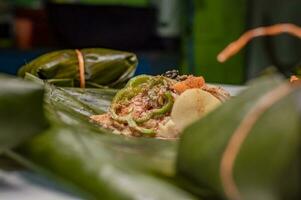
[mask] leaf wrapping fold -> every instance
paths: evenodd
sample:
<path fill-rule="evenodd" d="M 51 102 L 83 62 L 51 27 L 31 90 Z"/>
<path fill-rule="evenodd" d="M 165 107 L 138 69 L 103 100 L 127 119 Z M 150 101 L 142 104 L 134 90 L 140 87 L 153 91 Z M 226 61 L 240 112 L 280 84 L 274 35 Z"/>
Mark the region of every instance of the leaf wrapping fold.
<path fill-rule="evenodd" d="M 96 87 L 96 88 L 104 86 L 117 87 L 121 85 L 134 74 L 138 62 L 136 55 L 132 53 L 108 49 L 96 48 L 89 48 L 80 50 L 83 56 L 84 62 L 86 87 Z M 79 62 L 75 50 L 60 50 L 45 54 L 33 60 L 21 68 L 18 73 L 19 76 L 24 77 L 27 72 L 50 83 L 60 86 L 79 87 Z"/>
<path fill-rule="evenodd" d="M 297 108 L 297 100 L 296 96 L 301 92 L 300 87 L 277 101 L 260 116 L 248 134 L 235 158 L 232 170 L 234 182 L 232 186 L 238 190 L 240 197 L 235 199 L 296 199 L 301 196 L 298 187 L 300 187 L 300 171 L 295 169 L 299 166 L 300 156 L 297 154 L 300 153 L 300 114 Z M 265 77 L 256 82 L 238 96 L 233 98 L 201 120 L 195 123 L 184 131 L 183 136 L 180 141 L 177 164 L 177 168 L 179 176 L 185 177 L 200 187 L 205 187 L 218 194 L 225 197 L 232 198 L 228 196 L 221 174 L 221 163 L 225 151 L 234 132 L 248 113 L 264 95 L 284 82 L 281 79 L 273 77 Z"/>
<path fill-rule="evenodd" d="M 43 87 L 37 84 L 8 76 L 0 75 L 0 154 L 5 150 L 16 146 L 28 139 L 35 134 L 39 133 L 43 130 L 47 128 L 47 122 L 44 115 L 43 106 L 43 101 L 44 91 Z"/>

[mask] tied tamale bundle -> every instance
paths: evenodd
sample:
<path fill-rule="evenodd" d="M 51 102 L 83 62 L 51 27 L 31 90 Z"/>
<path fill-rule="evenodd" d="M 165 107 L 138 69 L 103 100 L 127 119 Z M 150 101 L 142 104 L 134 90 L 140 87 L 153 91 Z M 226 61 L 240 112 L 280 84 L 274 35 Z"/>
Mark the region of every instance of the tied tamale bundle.
<path fill-rule="evenodd" d="M 5 150 L 13 147 L 23 142 L 34 135 L 39 133 L 47 127 L 47 123 L 44 116 L 43 106 L 43 102 L 44 90 L 42 86 L 30 82 L 18 79 L 4 75 L 0 75 L 0 154 Z"/>
<path fill-rule="evenodd" d="M 88 49 L 74 50 L 61 50 L 48 53 L 41 56 L 33 60 L 25 65 L 19 70 L 18 75 L 24 78 L 27 72 L 50 83 L 60 86 L 79 87 L 79 86 L 86 87 L 100 87 L 104 86 L 117 87 L 129 79 L 134 74 L 137 64 L 137 59 L 135 54 L 121 51 L 98 48 L 86 48 Z M 84 85 L 81 83 L 84 82 Z"/>
<path fill-rule="evenodd" d="M 291 84 L 276 77 L 266 77 L 253 84 L 246 90 L 238 96 L 230 100 L 208 115 L 202 120 L 198 121 L 185 130 L 180 141 L 177 164 L 178 175 L 185 179 L 198 188 L 206 188 L 222 198 L 233 200 L 261 200 L 300 199 L 301 175 L 300 157 L 301 141 L 300 105 L 301 91 L 300 84 Z"/>

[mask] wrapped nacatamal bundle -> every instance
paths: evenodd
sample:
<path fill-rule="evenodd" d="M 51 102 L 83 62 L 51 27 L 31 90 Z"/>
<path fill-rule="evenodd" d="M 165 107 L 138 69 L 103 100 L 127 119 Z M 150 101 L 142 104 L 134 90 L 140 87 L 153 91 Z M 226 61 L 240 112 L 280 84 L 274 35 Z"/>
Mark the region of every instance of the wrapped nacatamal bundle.
<path fill-rule="evenodd" d="M 248 89 L 238 96 L 228 101 L 203 119 L 195 123 L 184 131 L 183 136 L 180 141 L 178 156 L 177 167 L 179 176 L 184 177 L 200 188 L 206 188 L 213 193 L 231 200 L 250 200 L 254 199 L 261 200 L 296 199 L 300 199 L 301 174 L 300 167 L 301 130 L 300 115 L 301 93 L 300 84 L 293 84 L 274 77 L 269 77 L 259 80 Z"/>
<path fill-rule="evenodd" d="M 48 53 L 41 56 L 33 60 L 21 68 L 18 73 L 19 76 L 24 77 L 27 72 L 50 83 L 61 86 L 78 87 L 99 87 L 104 86 L 117 87 L 129 79 L 134 74 L 137 64 L 137 60 L 136 55 L 132 53 L 114 50 L 98 48 L 89 48 L 91 49 L 71 50 L 61 50 Z"/>

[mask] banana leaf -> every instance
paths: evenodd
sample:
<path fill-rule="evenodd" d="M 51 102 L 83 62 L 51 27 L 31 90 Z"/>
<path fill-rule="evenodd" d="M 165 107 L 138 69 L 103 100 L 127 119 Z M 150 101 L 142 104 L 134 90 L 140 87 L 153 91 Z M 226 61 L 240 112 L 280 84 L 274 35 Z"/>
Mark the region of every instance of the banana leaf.
<path fill-rule="evenodd" d="M 40 134 L 24 144 L 13 152 L 9 152 L 7 155 L 31 169 L 44 174 L 52 178 L 67 188 L 72 190 L 86 198 L 91 199 L 139 199 L 143 198 L 158 199 L 196 199 L 196 197 L 180 187 L 173 178 L 175 171 L 175 164 L 177 141 L 164 141 L 145 138 L 127 138 L 109 133 L 97 125 L 89 121 L 89 115 L 103 113 L 108 109 L 110 102 L 117 90 L 111 89 L 97 89 L 89 88 L 85 89 L 75 88 L 67 88 L 57 87 L 51 84 L 44 84 L 45 91 L 44 106 L 48 120 L 52 125 L 50 129 Z M 34 77 L 35 82 L 43 83 Z"/>
<path fill-rule="evenodd" d="M 104 88 L 96 89 L 64 88 L 45 83 L 45 96 L 44 105 L 48 119 L 52 125 L 50 129 L 38 135 L 18 148 L 15 152 L 9 155 L 28 167 L 55 179 L 60 183 L 77 191 L 86 199 L 193 199 L 205 197 L 209 199 L 220 199 L 229 198 L 219 172 L 221 160 L 233 133 L 248 113 L 253 108 L 272 90 L 281 86 L 284 81 L 278 77 L 267 77 L 257 81 L 247 90 L 238 96 L 227 102 L 207 116 L 186 129 L 182 138 L 178 141 L 164 141 L 148 138 L 128 138 L 110 133 L 89 121 L 88 116 L 105 112 L 117 90 Z M 270 106 L 255 123 L 241 149 L 235 162 L 234 177 L 243 199 L 298 199 L 300 195 L 300 158 L 300 110 L 297 106 L 296 96 L 300 94 L 300 88 L 294 88 L 291 92 L 285 95 Z M 43 84 L 36 76 L 34 80 Z"/>
<path fill-rule="evenodd" d="M 80 50 L 83 56 L 85 69 L 85 73 L 86 87 L 100 87 L 104 86 L 117 87 L 121 85 L 126 81 L 134 74 L 137 64 L 137 58 L 135 54 L 121 51 L 98 48 L 89 48 Z M 26 73 L 29 73 L 50 83 L 60 86 L 79 87 L 79 62 L 75 50 L 60 50 L 45 54 L 22 66 L 18 72 L 18 76 L 25 77 Z"/>
<path fill-rule="evenodd" d="M 50 85 L 46 85 L 46 89 L 45 108 L 48 114 L 47 116 L 53 124 L 66 127 L 67 126 L 81 130 L 91 132 L 97 134 L 100 140 L 102 140 L 117 151 L 122 152 L 122 148 L 134 148 L 130 151 L 125 151 L 126 155 L 126 160 L 138 160 L 138 164 L 143 165 L 144 168 L 151 169 L 156 173 L 163 173 L 164 175 L 171 176 L 174 172 L 173 164 L 175 159 L 176 148 L 177 142 L 175 141 L 145 140 L 141 138 L 138 139 L 134 138 L 125 138 L 121 136 L 116 136 L 89 120 L 89 115 L 100 114 L 106 112 L 110 105 L 110 103 L 117 91 L 113 89 L 90 89 L 68 88 L 60 88 Z M 155 163 L 149 164 L 153 157 Z M 154 149 L 154 145 L 157 147 Z M 131 156 L 133 152 L 135 154 Z M 140 163 L 139 160 L 143 160 Z"/>
<path fill-rule="evenodd" d="M 47 128 L 47 123 L 44 115 L 43 106 L 43 99 L 44 89 L 39 85 L 30 82 L 4 75 L 0 75 L 0 155 L 4 151 L 18 145 L 26 140 L 35 134 L 36 134 Z"/>
<path fill-rule="evenodd" d="M 169 163 L 174 156 L 169 149 L 171 145 L 165 143 L 167 141 L 159 141 L 143 139 L 125 139 L 118 136 L 110 135 L 99 135 L 84 129 L 55 127 L 45 133 L 38 136 L 21 148 L 21 155 L 29 161 L 42 168 L 58 180 L 64 180 L 63 183 L 77 189 L 83 193 L 83 197 L 94 199 L 138 199 L 142 198 L 151 199 L 196 199 L 195 197 L 164 178 L 167 174 L 171 173 L 170 168 L 173 163 Z"/>
<path fill-rule="evenodd" d="M 279 77 L 269 77 L 261 78 L 261 79 L 255 82 L 246 90 L 238 96 L 233 98 L 211 113 L 201 120 L 198 121 L 185 130 L 179 144 L 179 150 L 177 158 L 177 175 L 200 188 L 206 188 L 223 199 L 236 199 L 257 200 L 300 199 L 301 175 L 300 155 L 301 143 L 301 128 L 300 117 L 301 91 L 300 86 L 289 90 L 291 91 L 275 101 L 275 96 L 279 95 L 279 91 L 283 93 L 283 88 L 292 88 L 285 85 Z M 246 134 L 241 141 L 236 137 L 242 133 Z M 271 103 L 266 110 L 262 104 Z M 250 122 L 255 119 L 251 126 Z M 254 109 L 258 112 L 254 114 Z"/>

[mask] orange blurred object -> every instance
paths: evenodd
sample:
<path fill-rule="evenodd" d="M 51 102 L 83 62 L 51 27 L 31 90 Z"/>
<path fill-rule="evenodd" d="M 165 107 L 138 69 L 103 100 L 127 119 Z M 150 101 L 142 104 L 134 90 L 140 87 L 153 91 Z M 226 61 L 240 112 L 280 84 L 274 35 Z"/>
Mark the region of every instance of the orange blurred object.
<path fill-rule="evenodd" d="M 41 9 L 18 8 L 15 8 L 15 16 L 14 18 L 15 28 L 16 46 L 21 49 L 29 49 L 35 47 L 44 47 L 53 45 L 54 41 L 53 42 L 52 32 L 49 26 L 47 15 L 45 10 Z"/>
<path fill-rule="evenodd" d="M 301 83 L 301 80 L 296 76 L 294 75 L 290 77 L 290 82 L 293 83 Z"/>
<path fill-rule="evenodd" d="M 27 18 L 17 18 L 15 21 L 16 39 L 17 44 L 20 49 L 28 49 L 32 47 L 33 29 L 33 24 L 31 20 Z"/>
<path fill-rule="evenodd" d="M 299 27 L 293 24 L 285 23 L 283 24 L 278 24 L 266 27 L 260 27 L 250 30 L 246 32 L 237 40 L 229 44 L 223 51 L 218 54 L 217 59 L 220 62 L 224 62 L 237 53 L 251 40 L 254 38 L 262 36 L 272 36 L 284 33 L 287 33 L 297 37 L 301 38 L 301 27 Z"/>

